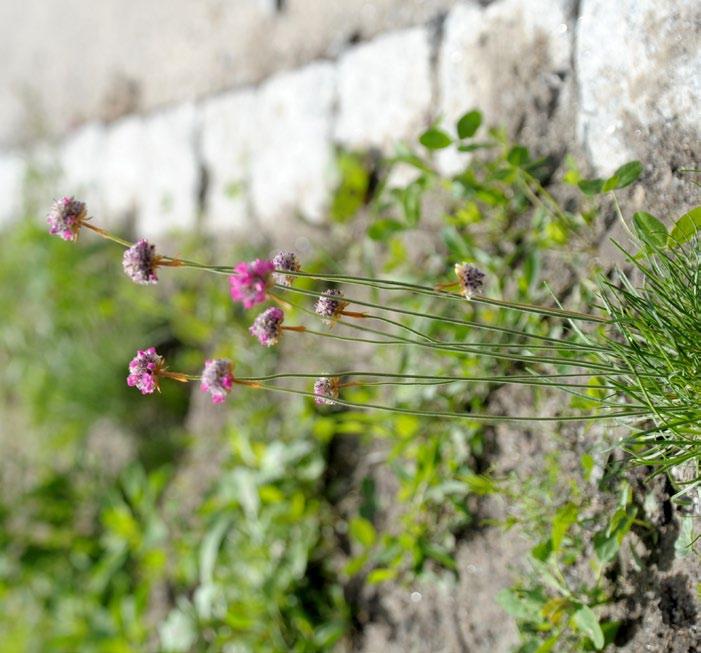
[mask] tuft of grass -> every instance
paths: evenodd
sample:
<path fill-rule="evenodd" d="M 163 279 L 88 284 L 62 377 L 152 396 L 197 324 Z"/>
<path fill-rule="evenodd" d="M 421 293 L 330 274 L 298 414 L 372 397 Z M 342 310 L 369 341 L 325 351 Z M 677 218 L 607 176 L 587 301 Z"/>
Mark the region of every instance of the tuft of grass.
<path fill-rule="evenodd" d="M 610 381 L 623 395 L 648 407 L 650 419 L 625 440 L 625 446 L 631 451 L 635 463 L 653 466 L 661 472 L 684 463 L 691 463 L 695 466 L 693 481 L 698 481 L 701 455 L 701 332 L 701 257 L 698 238 L 694 237 L 682 246 L 648 245 L 636 256 L 621 249 L 635 272 L 631 276 L 618 272 L 615 282 L 604 282 L 602 297 L 614 326 L 613 334 L 607 341 L 610 362 L 631 372 Z M 639 279 L 637 284 L 633 279 L 636 275 Z"/>

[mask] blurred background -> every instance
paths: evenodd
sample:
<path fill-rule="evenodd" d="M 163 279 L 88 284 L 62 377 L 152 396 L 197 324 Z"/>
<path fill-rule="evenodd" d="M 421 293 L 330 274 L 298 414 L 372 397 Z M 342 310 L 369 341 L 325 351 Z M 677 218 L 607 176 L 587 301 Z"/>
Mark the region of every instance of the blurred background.
<path fill-rule="evenodd" d="M 0 14 L 0 378 L 0 652 L 49 651 L 346 651 L 421 650 L 421 641 L 444 642 L 447 650 L 506 651 L 516 636 L 488 601 L 505 582 L 504 560 L 520 555 L 517 549 L 489 562 L 502 541 L 487 540 L 459 558 L 456 536 L 474 519 L 462 498 L 446 510 L 441 493 L 427 499 L 425 489 L 460 468 L 478 468 L 487 442 L 483 430 L 317 409 L 310 402 L 236 390 L 225 408 L 213 410 L 197 389 L 170 383 L 161 395 L 144 398 L 124 383 L 128 362 L 137 348 L 156 345 L 175 370 L 194 371 L 209 356 L 230 356 L 245 373 L 295 367 L 317 354 L 325 364 L 343 368 L 349 352 L 288 343 L 272 352 L 255 347 L 247 331 L 251 317 L 232 305 L 222 278 L 164 269 L 158 287 L 136 287 L 120 272 L 120 250 L 86 232 L 75 245 L 48 236 L 43 219 L 53 199 L 70 193 L 84 200 L 95 223 L 130 237 L 156 238 L 162 251 L 224 265 L 292 248 L 309 268 L 415 275 L 444 273 L 449 257 L 476 256 L 530 298 L 536 253 L 566 247 L 569 240 L 552 225 L 527 242 L 527 256 L 496 262 L 502 223 L 486 225 L 479 244 L 464 234 L 471 217 L 454 218 L 462 197 L 427 198 L 423 217 L 397 236 L 388 222 L 367 233 L 377 216 L 377 185 L 407 189 L 416 176 L 401 167 L 382 164 L 436 121 L 451 127 L 469 109 L 481 109 L 484 121 L 563 168 L 568 153 L 589 173 L 606 175 L 635 157 L 646 163 L 646 183 L 625 201 L 663 215 L 691 203 L 691 192 L 676 170 L 699 157 L 701 75 L 699 5 L 687 0 L 234 0 L 116 2 L 3 0 Z M 439 574 L 422 590 L 405 579 L 379 598 L 354 579 L 357 546 L 372 546 L 386 520 L 393 535 L 375 582 L 430 564 L 467 573 L 465 584 L 446 589 Z M 452 149 L 435 153 L 432 165 L 446 178 L 464 169 L 468 157 Z M 409 471 L 385 487 L 379 463 L 393 456 Z M 412 506 L 404 523 L 391 511 L 398 486 Z M 491 197 L 492 205 L 514 211 L 511 195 Z M 361 350 L 358 357 L 388 366 L 399 363 Z M 413 191 L 393 195 L 408 216 Z M 587 237 L 590 245 L 609 233 L 602 224 Z M 441 616 L 419 605 L 427 591 Z M 612 250 L 590 249 L 606 267 Z M 422 391 L 403 400 L 431 399 Z M 421 447 L 407 444 L 419 432 Z"/>

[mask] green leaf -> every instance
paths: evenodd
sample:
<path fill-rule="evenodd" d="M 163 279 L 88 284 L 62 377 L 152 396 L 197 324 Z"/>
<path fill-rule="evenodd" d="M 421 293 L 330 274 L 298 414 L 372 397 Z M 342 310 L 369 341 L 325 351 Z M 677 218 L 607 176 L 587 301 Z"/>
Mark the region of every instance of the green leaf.
<path fill-rule="evenodd" d="M 367 584 L 378 584 L 392 579 L 397 575 L 397 570 L 393 569 L 383 568 L 378 568 L 373 570 L 368 574 L 367 579 Z"/>
<path fill-rule="evenodd" d="M 623 165 L 616 170 L 613 175 L 604 182 L 602 189 L 604 192 L 625 187 L 636 181 L 639 177 L 643 170 L 642 164 L 638 161 L 632 161 Z"/>
<path fill-rule="evenodd" d="M 604 184 L 604 180 L 597 178 L 595 179 L 585 179 L 581 180 L 576 184 L 579 188 L 585 195 L 592 196 L 601 193 L 603 189 Z"/>
<path fill-rule="evenodd" d="M 524 620 L 529 620 L 536 617 L 542 605 L 542 601 L 532 593 L 527 593 L 521 596 L 516 591 L 509 589 L 504 589 L 497 593 L 496 599 L 497 603 L 510 615 L 517 619 Z"/>
<path fill-rule="evenodd" d="M 451 255 L 456 259 L 463 260 L 471 259 L 472 253 L 465 242 L 464 238 L 452 227 L 447 227 L 442 230 L 442 238 Z"/>
<path fill-rule="evenodd" d="M 553 520 L 551 532 L 552 547 L 554 551 L 558 551 L 567 532 L 572 524 L 577 521 L 578 513 L 578 508 L 574 505 L 570 503 L 560 508 L 557 512 Z"/>
<path fill-rule="evenodd" d="M 476 133 L 482 122 L 482 115 L 480 111 L 476 110 L 472 110 L 464 114 L 457 122 L 457 132 L 460 139 L 470 138 Z"/>
<path fill-rule="evenodd" d="M 230 525 L 230 518 L 226 514 L 217 520 L 212 528 L 207 533 L 202 542 L 200 550 L 200 582 L 203 584 L 211 583 L 214 576 L 214 572 L 217 556 L 223 540 Z"/>
<path fill-rule="evenodd" d="M 477 143 L 472 143 L 459 145 L 456 149 L 460 152 L 471 152 L 476 151 L 482 149 L 487 149 L 491 148 L 496 147 L 497 144 L 493 142 L 479 142 Z"/>
<path fill-rule="evenodd" d="M 349 532 L 352 538 L 367 548 L 371 547 L 376 542 L 376 532 L 374 527 L 370 521 L 362 517 L 354 517 L 349 524 Z"/>
<path fill-rule="evenodd" d="M 690 240 L 701 228 L 701 206 L 697 206 L 679 218 L 673 227 L 669 237 L 669 245 L 680 245 Z"/>
<path fill-rule="evenodd" d="M 662 247 L 666 244 L 668 236 L 666 227 L 661 221 L 651 214 L 644 212 L 636 212 L 633 216 L 633 223 L 637 234 L 641 241 L 654 248 Z"/>
<path fill-rule="evenodd" d="M 589 637 L 597 650 L 601 650 L 604 645 L 604 636 L 598 620 L 593 611 L 588 606 L 584 605 L 575 612 L 572 618 L 573 625 L 581 632 L 588 637 Z"/>
<path fill-rule="evenodd" d="M 552 540 L 553 539 L 549 538 L 542 541 L 531 549 L 531 555 L 538 560 L 542 562 L 545 562 L 551 554 L 553 550 Z"/>
<path fill-rule="evenodd" d="M 434 127 L 432 127 L 424 132 L 419 138 L 419 142 L 425 147 L 430 150 L 434 150 L 446 148 L 452 144 L 452 138 L 444 131 Z"/>
<path fill-rule="evenodd" d="M 605 532 L 601 531 L 594 536 L 593 541 L 596 554 L 600 562 L 605 563 L 613 559 L 619 550 L 619 542 L 615 536 L 607 536 Z"/>
<path fill-rule="evenodd" d="M 675 552 L 677 557 L 682 557 L 686 556 L 693 551 L 693 545 L 696 539 L 694 532 L 693 517 L 690 515 L 685 515 L 681 520 L 681 525 L 678 537 L 675 542 Z"/>
<path fill-rule="evenodd" d="M 507 155 L 507 159 L 510 164 L 514 166 L 521 166 L 529 162 L 529 153 L 527 148 L 522 146 L 515 146 L 509 151 Z"/>
<path fill-rule="evenodd" d="M 393 219 L 380 219 L 373 223 L 368 229 L 367 233 L 369 238 L 376 241 L 385 241 L 393 234 L 405 229 L 404 225 L 398 221 Z"/>

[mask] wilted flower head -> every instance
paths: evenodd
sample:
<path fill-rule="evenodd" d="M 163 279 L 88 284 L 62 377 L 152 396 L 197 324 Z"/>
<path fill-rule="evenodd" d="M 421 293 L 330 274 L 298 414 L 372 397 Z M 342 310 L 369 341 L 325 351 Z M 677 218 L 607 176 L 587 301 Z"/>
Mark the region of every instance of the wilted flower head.
<path fill-rule="evenodd" d="M 158 263 L 158 258 L 155 253 L 155 246 L 142 238 L 130 248 L 125 251 L 123 255 L 123 268 L 126 274 L 136 283 L 146 285 L 157 283 L 158 279 L 156 274 L 156 270 Z"/>
<path fill-rule="evenodd" d="M 275 268 L 272 261 L 258 259 L 250 263 L 241 262 L 234 267 L 234 274 L 229 277 L 231 297 L 235 301 L 241 301 L 244 307 L 248 309 L 257 304 L 266 301 L 266 292 L 270 284 L 270 276 Z"/>
<path fill-rule="evenodd" d="M 282 324 L 284 320 L 284 313 L 279 307 L 271 307 L 266 310 L 257 317 L 249 330 L 251 334 L 258 338 L 259 342 L 263 345 L 269 347 L 276 344 L 278 342 L 282 329 Z"/>
<path fill-rule="evenodd" d="M 458 279 L 463 295 L 468 299 L 482 290 L 484 281 L 485 274 L 478 269 L 466 263 L 459 263 L 455 265 L 455 273 Z"/>
<path fill-rule="evenodd" d="M 163 370 L 165 361 L 161 356 L 157 354 L 155 347 L 151 347 L 145 350 L 138 350 L 136 355 L 129 364 L 129 370 L 130 374 L 127 378 L 127 382 L 129 386 L 136 386 L 144 395 L 153 393 L 159 386 L 159 374 Z"/>
<path fill-rule="evenodd" d="M 47 216 L 47 222 L 49 225 L 49 232 L 53 235 L 58 235 L 65 240 L 76 240 L 80 229 L 86 217 L 86 204 L 71 197 L 66 196 L 54 202 Z"/>
<path fill-rule="evenodd" d="M 212 399 L 212 403 L 217 404 L 222 403 L 231 390 L 233 385 L 234 379 L 232 368 L 230 361 L 223 359 L 206 360 L 201 377 L 201 383 L 200 387 L 203 392 L 210 392 Z"/>
<path fill-rule="evenodd" d="M 291 286 L 294 280 L 294 276 L 283 274 L 280 271 L 299 272 L 301 269 L 301 265 L 296 256 L 293 252 L 281 251 L 274 257 L 272 261 L 275 268 L 278 272 L 273 273 L 275 280 L 278 284 L 286 286 Z"/>
<path fill-rule="evenodd" d="M 319 377 L 314 384 L 314 400 L 317 405 L 333 405 L 339 396 L 340 390 L 340 377 Z"/>
<path fill-rule="evenodd" d="M 319 297 L 315 306 L 315 312 L 324 319 L 324 323 L 331 324 L 349 304 L 341 299 L 343 296 L 340 290 L 334 289 L 324 291 L 323 296 Z"/>

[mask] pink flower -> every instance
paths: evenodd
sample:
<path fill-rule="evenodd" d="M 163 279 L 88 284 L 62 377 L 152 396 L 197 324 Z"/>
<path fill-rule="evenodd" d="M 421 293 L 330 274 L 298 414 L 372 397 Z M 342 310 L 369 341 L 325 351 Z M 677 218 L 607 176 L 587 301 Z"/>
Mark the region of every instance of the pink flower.
<path fill-rule="evenodd" d="M 296 278 L 292 275 L 284 274 L 284 272 L 299 272 L 301 269 L 301 265 L 296 256 L 293 252 L 284 251 L 280 251 L 272 260 L 276 270 L 274 277 L 278 284 L 290 287 Z"/>
<path fill-rule="evenodd" d="M 266 310 L 257 317 L 248 331 L 257 338 L 262 345 L 269 347 L 275 345 L 278 341 L 282 330 L 282 326 L 284 319 L 284 313 L 279 307 L 271 307 Z"/>
<path fill-rule="evenodd" d="M 216 359 L 214 360 L 207 360 L 201 376 L 201 391 L 210 393 L 212 397 L 212 403 L 217 404 L 222 403 L 231 390 L 233 385 L 234 379 L 231 362 L 223 359 Z"/>
<path fill-rule="evenodd" d="M 337 377 L 318 377 L 315 382 L 313 391 L 315 403 L 319 405 L 333 405 L 338 398 L 340 393 L 340 379 Z"/>
<path fill-rule="evenodd" d="M 140 390 L 143 395 L 152 394 L 155 390 L 159 388 L 159 375 L 164 367 L 164 359 L 156 351 L 155 347 L 151 347 L 145 350 L 138 350 L 136 357 L 129 363 L 129 370 L 130 374 L 127 378 L 127 383 L 130 387 L 135 386 Z"/>
<path fill-rule="evenodd" d="M 155 246 L 142 239 L 126 250 L 123 255 L 123 268 L 125 273 L 136 283 L 144 285 L 148 285 L 157 283 L 158 279 L 156 272 L 158 262 L 158 258 L 155 252 Z"/>
<path fill-rule="evenodd" d="M 49 225 L 49 233 L 53 235 L 59 235 L 63 240 L 76 241 L 81 227 L 86 218 L 86 204 L 71 197 L 66 196 L 54 202 L 47 216 L 47 222 Z"/>
<path fill-rule="evenodd" d="M 259 303 L 265 302 L 266 292 L 271 283 L 271 275 L 275 268 L 271 261 L 258 259 L 250 263 L 241 262 L 234 267 L 234 274 L 229 277 L 231 296 L 233 300 L 242 302 L 243 306 L 248 309 Z"/>
<path fill-rule="evenodd" d="M 454 269 L 463 294 L 468 300 L 475 294 L 481 292 L 484 282 L 485 274 L 477 268 L 465 263 L 457 263 Z"/>

